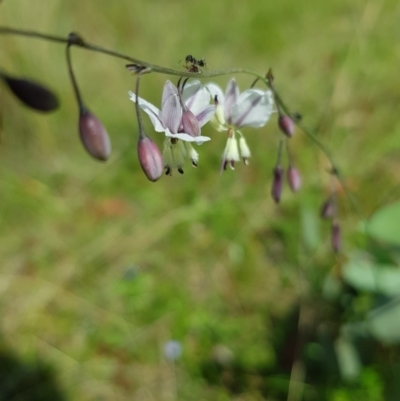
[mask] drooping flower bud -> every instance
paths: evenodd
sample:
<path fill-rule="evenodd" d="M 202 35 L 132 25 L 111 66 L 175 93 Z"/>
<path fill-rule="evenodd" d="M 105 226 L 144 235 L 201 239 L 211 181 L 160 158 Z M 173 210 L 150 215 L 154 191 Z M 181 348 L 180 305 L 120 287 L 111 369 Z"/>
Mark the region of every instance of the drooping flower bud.
<path fill-rule="evenodd" d="M 282 191 L 283 183 L 284 171 L 282 167 L 280 166 L 276 166 L 273 171 L 273 175 L 274 175 L 271 189 L 271 193 L 272 197 L 276 203 L 279 203 L 280 201 Z"/>
<path fill-rule="evenodd" d="M 339 252 L 341 245 L 341 231 L 338 221 L 337 223 L 336 221 L 332 223 L 331 232 L 331 241 L 332 249 L 333 249 L 335 253 Z"/>
<path fill-rule="evenodd" d="M 57 96 L 51 91 L 40 84 L 29 80 L 23 79 L 15 78 L 1 74 L 1 77 L 15 96 L 27 106 L 39 111 L 48 112 L 55 110 L 59 107 L 59 102 Z"/>
<path fill-rule="evenodd" d="M 182 123 L 183 131 L 189 135 L 193 137 L 196 137 L 200 135 L 200 127 L 197 119 L 195 115 L 189 110 L 184 110 L 182 116 Z"/>
<path fill-rule="evenodd" d="M 162 155 L 156 143 L 146 136 L 140 136 L 139 139 L 137 148 L 139 161 L 144 172 L 148 179 L 153 182 L 157 181 L 162 175 L 164 167 Z"/>
<path fill-rule="evenodd" d="M 240 153 L 243 161 L 245 165 L 248 165 L 249 163 L 248 159 L 250 158 L 251 154 L 250 148 L 249 148 L 245 139 L 242 135 L 239 139 L 239 143 Z"/>
<path fill-rule="evenodd" d="M 198 165 L 199 155 L 198 153 L 189 142 L 183 142 L 184 147 L 186 154 L 186 155 L 191 161 L 193 167 L 197 167 Z"/>
<path fill-rule="evenodd" d="M 295 125 L 293 121 L 289 116 L 285 115 L 280 115 L 278 120 L 278 124 L 280 129 L 284 134 L 290 138 L 291 136 L 292 138 L 295 129 Z"/>
<path fill-rule="evenodd" d="M 297 169 L 291 166 L 288 169 L 287 173 L 287 177 L 290 189 L 293 191 L 291 192 L 297 192 L 301 187 L 302 181 L 300 173 Z"/>
<path fill-rule="evenodd" d="M 224 152 L 223 156 L 222 167 L 221 171 L 226 169 L 228 163 L 230 167 L 233 171 L 235 168 L 235 163 L 236 161 L 240 161 L 240 157 L 238 143 L 236 138 L 234 137 L 228 137 L 228 138 Z"/>
<path fill-rule="evenodd" d="M 85 108 L 80 108 L 79 129 L 80 137 L 85 148 L 88 152 L 90 154 L 95 158 L 102 161 L 106 161 L 109 157 L 111 153 L 111 143 L 107 132 L 105 128 L 97 117 Z"/>
<path fill-rule="evenodd" d="M 335 214 L 335 205 L 334 198 L 331 196 L 322 204 L 320 214 L 322 219 L 331 219 Z"/>

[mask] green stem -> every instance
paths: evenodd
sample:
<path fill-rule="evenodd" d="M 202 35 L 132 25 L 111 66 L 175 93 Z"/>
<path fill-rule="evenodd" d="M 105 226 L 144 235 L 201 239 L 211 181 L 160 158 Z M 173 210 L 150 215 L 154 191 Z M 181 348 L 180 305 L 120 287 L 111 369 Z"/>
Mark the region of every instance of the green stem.
<path fill-rule="evenodd" d="M 83 48 L 87 50 L 102 53 L 114 57 L 119 58 L 144 67 L 149 68 L 154 72 L 166 75 L 170 75 L 187 77 L 208 78 L 226 75 L 237 74 L 246 74 L 261 78 L 264 77 L 263 76 L 254 71 L 243 69 L 230 69 L 226 70 L 204 71 L 197 73 L 192 73 L 185 71 L 180 71 L 162 67 L 154 64 L 149 63 L 122 53 L 101 47 L 87 42 L 83 40 L 80 43 L 71 41 L 70 39 L 59 36 L 43 34 L 33 31 L 4 27 L 0 27 L 0 34 L 18 35 L 33 38 L 51 41 L 59 43 L 69 44 L 75 46 Z"/>
<path fill-rule="evenodd" d="M 281 138 L 279 142 L 278 155 L 277 160 L 276 167 L 280 167 L 281 165 L 282 154 L 283 146 L 283 141 Z"/>
<path fill-rule="evenodd" d="M 137 116 L 138 123 L 139 129 L 139 139 L 143 139 L 147 136 L 144 130 L 143 125 L 142 117 L 141 115 L 139 103 L 139 89 L 140 79 L 142 75 L 147 73 L 150 72 L 150 69 L 144 69 L 137 74 L 136 84 L 135 93 L 136 99 L 135 104 L 135 108 Z"/>
<path fill-rule="evenodd" d="M 0 34 L 8 35 L 16 35 L 25 36 L 33 38 L 37 38 L 45 40 L 52 41 L 60 43 L 68 43 L 68 39 L 61 37 L 53 35 L 42 34 L 34 31 L 15 29 L 16 28 L 0 27 Z"/>
<path fill-rule="evenodd" d="M 69 75 L 71 80 L 75 96 L 80 110 L 82 110 L 84 107 L 82 99 L 76 80 L 72 67 L 72 65 L 70 53 L 70 44 L 67 44 L 66 51 L 66 56 Z"/>

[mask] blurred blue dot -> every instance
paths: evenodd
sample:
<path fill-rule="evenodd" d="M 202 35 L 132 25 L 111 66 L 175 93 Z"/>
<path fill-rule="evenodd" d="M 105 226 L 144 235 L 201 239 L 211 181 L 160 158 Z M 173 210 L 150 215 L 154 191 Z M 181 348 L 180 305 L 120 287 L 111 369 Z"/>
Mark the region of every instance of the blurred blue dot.
<path fill-rule="evenodd" d="M 138 267 L 134 265 L 135 266 L 131 266 L 126 269 L 123 275 L 123 279 L 127 281 L 130 281 L 135 279 L 139 274 L 139 269 Z"/>
<path fill-rule="evenodd" d="M 182 346 L 180 342 L 175 340 L 171 340 L 164 344 L 164 355 L 167 359 L 172 361 L 176 360 L 181 356 L 182 352 Z"/>

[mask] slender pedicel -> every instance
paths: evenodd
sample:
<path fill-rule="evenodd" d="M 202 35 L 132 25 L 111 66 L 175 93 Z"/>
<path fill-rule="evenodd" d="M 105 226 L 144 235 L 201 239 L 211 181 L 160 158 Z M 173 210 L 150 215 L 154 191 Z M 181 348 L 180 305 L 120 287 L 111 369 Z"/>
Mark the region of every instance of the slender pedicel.
<path fill-rule="evenodd" d="M 76 100 L 78 104 L 79 112 L 79 125 L 78 123 L 80 138 L 85 148 L 89 154 L 98 160 L 102 161 L 106 161 L 109 157 L 111 153 L 111 143 L 107 131 L 98 118 L 92 113 L 88 109 L 83 102 L 72 67 L 70 51 L 70 46 L 80 38 L 75 35 L 71 34 L 71 43 L 68 43 L 66 49 L 66 54 L 68 70 Z"/>
<path fill-rule="evenodd" d="M 148 179 L 153 182 L 157 181 L 162 176 L 164 167 L 163 158 L 160 150 L 156 144 L 145 132 L 142 120 L 139 104 L 139 89 L 140 79 L 143 74 L 150 72 L 148 69 L 144 69 L 139 71 L 137 76 L 135 93 L 137 101 L 135 103 L 135 107 L 139 129 L 139 135 L 137 147 L 138 158 L 143 171 Z"/>

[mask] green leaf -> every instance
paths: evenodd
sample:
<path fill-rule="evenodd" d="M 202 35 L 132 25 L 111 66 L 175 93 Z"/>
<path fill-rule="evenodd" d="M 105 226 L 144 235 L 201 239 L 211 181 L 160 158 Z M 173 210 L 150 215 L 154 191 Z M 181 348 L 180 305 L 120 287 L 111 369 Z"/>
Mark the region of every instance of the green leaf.
<path fill-rule="evenodd" d="M 379 340 L 388 344 L 400 342 L 400 297 L 397 298 L 381 307 L 374 309 L 369 315 L 366 322 L 367 328 L 372 335 Z"/>
<path fill-rule="evenodd" d="M 368 234 L 377 239 L 383 241 L 388 242 L 392 244 L 400 245 L 400 202 L 396 202 L 377 211 L 369 220 L 367 226 L 367 230 Z"/>
<path fill-rule="evenodd" d="M 366 291 L 377 292 L 389 296 L 397 295 L 400 294 L 400 268 L 396 266 L 380 264 L 376 264 L 369 260 L 361 257 L 355 257 L 342 267 L 342 277 L 344 281 L 359 290 Z"/>
<path fill-rule="evenodd" d="M 351 340 L 344 336 L 340 336 L 335 343 L 335 349 L 337 357 L 339 367 L 341 375 L 344 380 L 351 381 L 355 379 L 359 376 L 361 368 L 361 364 L 358 353 Z"/>
<path fill-rule="evenodd" d="M 321 242 L 321 238 L 319 222 L 319 217 L 315 211 L 315 210 L 305 207 L 301 208 L 301 231 L 302 237 L 304 244 L 308 250 L 315 250 Z"/>

